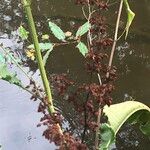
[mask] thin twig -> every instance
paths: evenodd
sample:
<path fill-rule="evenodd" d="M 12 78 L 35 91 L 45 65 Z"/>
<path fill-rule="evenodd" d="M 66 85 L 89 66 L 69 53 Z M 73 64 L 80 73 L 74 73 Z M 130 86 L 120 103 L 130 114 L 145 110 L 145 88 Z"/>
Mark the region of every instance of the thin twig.
<path fill-rule="evenodd" d="M 84 128 L 82 135 L 82 142 L 83 144 L 84 140 L 87 128 L 87 111 L 86 107 L 87 103 L 88 100 L 90 95 L 90 91 L 88 91 L 86 98 L 85 104 L 84 107 L 84 125 L 85 123 Z M 92 78 L 93 73 L 91 71 L 90 76 L 90 80 L 89 78 L 90 82 L 91 84 Z"/>
<path fill-rule="evenodd" d="M 119 8 L 118 15 L 117 19 L 115 32 L 113 45 L 112 48 L 110 57 L 108 66 L 109 68 L 111 67 L 114 54 L 117 40 L 118 34 L 119 24 L 122 10 L 123 2 L 123 0 L 121 0 Z M 100 120 L 102 113 L 103 109 L 99 106 L 97 121 L 96 135 L 95 138 L 95 148 L 96 150 L 98 149 L 99 141 L 99 132 L 100 124 Z M 102 84 L 101 79 L 98 73 L 99 82 L 101 86 Z M 108 79 L 109 75 L 109 72 L 107 72 L 106 76 Z"/>
<path fill-rule="evenodd" d="M 88 19 L 88 18 L 85 12 L 84 7 L 83 5 L 82 7 L 82 12 L 83 14 L 86 19 L 87 21 Z"/>
<path fill-rule="evenodd" d="M 99 133 L 100 125 L 100 121 L 103 110 L 99 104 L 98 114 L 97 119 L 97 125 L 95 133 L 95 149 L 97 150 L 99 145 Z"/>
<path fill-rule="evenodd" d="M 118 14 L 117 19 L 115 31 L 114 40 L 112 48 L 110 57 L 109 61 L 108 68 L 111 68 L 113 59 L 116 46 L 118 36 L 118 32 L 120 20 L 122 9 L 123 4 L 123 0 L 121 0 L 120 3 Z M 109 70 L 106 75 L 107 78 L 109 78 Z"/>
<path fill-rule="evenodd" d="M 101 105 L 99 105 L 98 112 L 97 121 L 97 125 L 95 133 L 95 149 L 98 149 L 99 141 L 99 135 L 100 121 L 102 113 L 103 109 L 102 111 Z M 101 87 L 102 83 L 102 82 L 100 74 L 98 72 L 97 76 L 98 76 L 99 84 Z"/>
<path fill-rule="evenodd" d="M 119 24 L 122 10 L 123 2 L 123 0 L 121 0 L 120 3 L 118 14 L 116 25 L 115 33 L 114 38 L 114 40 L 112 48 L 110 57 L 108 67 L 109 68 L 111 67 L 114 54 L 117 40 L 118 34 Z M 99 141 L 99 135 L 100 121 L 103 109 L 99 106 L 97 121 L 96 135 L 95 138 L 95 148 L 96 150 L 98 149 Z M 98 77 L 100 85 L 102 85 L 102 82 L 99 74 L 98 73 Z M 108 78 L 109 76 L 109 72 L 107 72 L 106 77 Z"/>
<path fill-rule="evenodd" d="M 68 41 L 70 42 L 66 41 L 68 42 L 58 43 L 51 43 L 55 46 L 60 46 L 65 45 L 74 44 L 78 42 L 77 40 L 73 41 Z"/>

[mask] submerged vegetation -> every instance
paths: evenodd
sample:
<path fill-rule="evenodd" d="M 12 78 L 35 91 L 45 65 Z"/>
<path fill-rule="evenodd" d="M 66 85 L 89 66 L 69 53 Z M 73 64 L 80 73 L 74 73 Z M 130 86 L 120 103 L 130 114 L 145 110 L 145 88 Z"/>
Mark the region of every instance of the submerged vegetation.
<path fill-rule="evenodd" d="M 16 85 L 30 93 L 32 101 L 40 100 L 38 108 L 38 112 L 42 112 L 43 116 L 37 126 L 45 125 L 46 129 L 43 133 L 44 137 L 51 142 L 54 142 L 58 149 L 63 150 L 86 150 L 90 149 L 101 150 L 108 150 L 115 141 L 116 134 L 122 125 L 128 120 L 131 124 L 139 123 L 140 129 L 145 135 L 150 136 L 150 108 L 143 104 L 135 101 L 134 100 L 116 104 L 112 104 L 112 92 L 115 89 L 114 82 L 117 78 L 117 69 L 112 63 L 117 41 L 125 34 L 125 39 L 127 38 L 130 26 L 133 20 L 135 15 L 130 8 L 127 0 L 120 0 L 114 38 L 111 37 L 106 24 L 105 12 L 109 10 L 109 1 L 85 0 L 75 0 L 76 4 L 82 6 L 82 10 L 86 20 L 86 22 L 82 25 L 73 33 L 69 31 L 65 32 L 55 23 L 50 20 L 47 20 L 47 25 L 52 35 L 56 38 L 58 42 L 51 42 L 49 33 L 43 35 L 41 41 L 38 40 L 38 37 L 30 6 L 31 5 L 29 0 L 22 0 L 22 2 L 28 22 L 28 28 L 25 29 L 22 24 L 18 29 L 19 35 L 25 43 L 29 43 L 31 37 L 33 43 L 28 45 L 26 48 L 26 56 L 34 62 L 38 64 L 38 68 L 40 72 L 41 79 L 43 86 L 37 85 L 35 80 L 24 71 L 24 64 L 14 52 L 3 47 L 3 44 L 0 45 L 0 78 L 12 84 Z M 71 77 L 68 77 L 67 74 L 53 74 L 49 77 L 47 76 L 45 66 L 48 59 L 52 51 L 58 47 L 66 45 L 74 45 L 84 59 L 85 63 L 85 70 L 90 78 L 88 82 L 80 84 Z M 61 111 L 55 107 L 55 99 L 59 99 L 59 101 L 67 101 L 68 106 L 61 106 L 64 107 L 70 107 L 74 112 L 75 120 L 68 120 L 71 118 L 66 118 L 63 108 Z M 118 32 L 122 8 L 124 5 L 127 12 L 127 22 L 124 30 L 120 37 L 118 36 Z M 30 84 L 24 86 L 18 76 L 10 70 L 10 65 L 16 65 L 29 80 Z M 67 127 L 65 125 L 65 121 L 69 121 Z M 72 129 L 70 124 L 75 124 L 74 128 Z"/>

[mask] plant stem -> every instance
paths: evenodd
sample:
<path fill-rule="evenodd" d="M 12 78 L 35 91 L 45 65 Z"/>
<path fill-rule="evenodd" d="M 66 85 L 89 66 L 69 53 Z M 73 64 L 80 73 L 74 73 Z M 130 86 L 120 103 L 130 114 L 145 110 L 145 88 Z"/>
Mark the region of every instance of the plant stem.
<path fill-rule="evenodd" d="M 99 104 L 98 114 L 97 119 L 97 125 L 95 133 L 95 149 L 98 150 L 99 142 L 99 133 L 100 127 L 101 123 L 100 125 L 101 116 L 103 112 L 103 110 Z"/>
<path fill-rule="evenodd" d="M 123 4 L 123 0 L 121 0 L 120 3 L 118 14 L 117 18 L 115 31 L 114 40 L 112 48 L 110 57 L 109 61 L 108 68 L 111 68 L 113 59 L 116 46 L 118 36 L 118 32 L 120 20 L 122 9 Z M 107 78 L 109 78 L 109 70 L 106 75 Z"/>
<path fill-rule="evenodd" d="M 23 5 L 25 9 L 26 14 L 28 19 L 28 22 L 30 30 L 32 37 L 32 38 L 34 45 L 36 53 L 36 54 L 38 65 L 40 72 L 40 73 L 44 87 L 46 94 L 46 95 L 48 99 L 49 106 L 48 107 L 49 110 L 48 110 L 50 114 L 54 113 L 55 112 L 53 104 L 51 91 L 48 79 L 47 78 L 46 72 L 44 67 L 44 63 L 43 62 L 41 53 L 38 40 L 37 35 L 36 28 L 35 30 L 35 25 L 32 14 L 29 2 L 28 0 L 22 0 Z"/>
<path fill-rule="evenodd" d="M 100 124 L 101 126 L 100 122 L 101 116 L 103 112 L 103 107 L 102 109 L 101 105 L 100 103 L 98 110 L 97 123 L 97 125 L 95 133 L 95 149 L 97 150 L 99 145 L 99 134 Z M 97 76 L 98 76 L 99 84 L 101 87 L 102 83 L 102 82 L 100 74 L 98 72 Z"/>
<path fill-rule="evenodd" d="M 97 122 L 96 120 L 97 125 L 95 133 L 95 142 L 94 140 L 95 144 L 94 142 L 95 146 L 94 144 L 96 150 L 97 148 L 98 150 L 99 140 L 99 135 L 100 121 L 103 109 L 102 111 L 102 109 L 100 105 L 99 106 L 98 111 Z M 88 36 L 87 40 L 88 39 L 89 40 L 88 44 L 88 48 L 90 49 L 90 45 L 92 45 L 92 42 L 91 33 L 89 29 L 87 37 Z M 88 9 L 89 11 L 88 22 L 90 22 L 90 19 L 93 12 L 94 14 L 95 10 L 92 12 L 91 11 L 91 7 L 89 1 L 89 0 L 88 1 Z M 97 75 L 100 87 L 102 85 L 102 81 L 101 78 L 100 73 L 97 73 Z"/>
<path fill-rule="evenodd" d="M 115 31 L 114 40 L 112 48 L 110 57 L 108 67 L 111 68 L 113 59 L 116 46 L 118 35 L 119 24 L 122 10 L 123 2 L 123 0 L 121 0 L 120 3 L 118 14 L 117 19 Z M 103 112 L 103 109 L 99 106 L 97 121 L 97 125 L 98 127 L 96 128 L 95 143 L 95 148 L 96 150 L 98 149 L 99 141 L 99 136 L 100 122 L 101 116 Z M 99 74 L 98 73 L 98 77 L 100 85 L 102 85 L 102 82 Z M 107 72 L 106 77 L 109 78 L 109 72 Z"/>

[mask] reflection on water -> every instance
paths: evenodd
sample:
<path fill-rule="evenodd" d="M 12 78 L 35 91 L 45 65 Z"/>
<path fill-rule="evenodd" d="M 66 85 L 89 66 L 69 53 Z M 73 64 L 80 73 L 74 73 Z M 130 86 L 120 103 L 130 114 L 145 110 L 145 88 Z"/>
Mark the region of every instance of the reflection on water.
<path fill-rule="evenodd" d="M 136 0 L 131 3 L 132 7 L 136 14 L 136 18 L 132 27 L 127 42 L 121 41 L 118 44 L 116 54 L 116 58 L 114 62 L 118 68 L 119 75 L 119 79 L 116 83 L 116 92 L 114 95 L 115 102 L 119 102 L 127 99 L 131 97 L 144 103 L 149 104 L 150 94 L 150 41 L 150 16 L 149 18 L 150 10 L 150 1 L 146 0 L 144 1 Z M 48 143 L 42 136 L 42 128 L 36 128 L 41 115 L 36 112 L 37 104 L 29 101 L 29 95 L 21 90 L 0 80 L 0 144 L 2 144 L 5 150 L 34 150 L 32 149 L 43 150 L 54 149 L 54 145 Z M 48 31 L 47 26 L 46 19 L 50 19 L 56 21 L 63 29 L 72 31 L 75 24 L 83 22 L 83 17 L 81 8 L 74 5 L 71 5 L 73 0 L 42 0 L 34 0 L 32 4 L 34 16 L 38 27 L 39 35 Z M 26 19 L 22 12 L 22 8 L 19 0 L 1 0 L 0 7 L 0 43 L 3 43 L 5 47 L 11 47 L 12 50 L 18 51 L 22 51 L 23 43 L 19 42 L 17 31 L 17 27 L 21 24 L 22 20 L 26 23 Z M 73 76 L 76 81 L 81 82 L 86 79 L 88 80 L 86 73 L 84 71 L 83 60 L 78 51 L 71 46 L 64 47 L 61 47 L 54 51 L 51 56 L 46 67 L 49 74 L 54 73 L 65 73 L 69 72 L 70 76 Z M 117 148 L 118 150 L 127 149 L 132 149 L 147 150 L 150 145 L 150 141 L 140 133 L 127 126 L 125 126 L 119 134 L 118 137 Z M 69 118 L 72 113 L 70 109 Z M 72 120 L 68 118 L 68 122 L 71 122 Z"/>
<path fill-rule="evenodd" d="M 50 145 L 47 140 L 46 140 L 41 136 L 42 134 L 42 128 L 38 128 L 36 127 L 39 122 L 40 118 L 40 114 L 36 111 L 37 107 L 37 103 L 29 101 L 30 95 L 19 89 L 18 88 L 3 81 L 0 81 L 0 88 L 1 86 L 0 93 L 0 143 L 2 146 L 4 150 L 31 150 L 35 149 L 39 150 L 46 149 L 44 150 L 54 149 L 54 145 Z"/>

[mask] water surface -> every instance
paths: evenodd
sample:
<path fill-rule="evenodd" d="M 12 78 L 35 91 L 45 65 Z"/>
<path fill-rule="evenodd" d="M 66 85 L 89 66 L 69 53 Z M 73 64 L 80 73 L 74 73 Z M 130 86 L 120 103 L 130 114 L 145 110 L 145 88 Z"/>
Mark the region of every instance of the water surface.
<path fill-rule="evenodd" d="M 141 1 L 137 0 L 135 1 L 131 1 L 132 8 L 136 14 L 136 17 L 133 24 L 127 41 L 121 40 L 118 44 L 114 63 L 118 68 L 118 80 L 116 83 L 116 91 L 113 96 L 114 98 L 114 103 L 124 101 L 130 99 L 131 97 L 137 100 L 149 105 L 150 93 L 150 1 L 146 0 Z M 34 150 L 32 149 L 43 150 L 54 149 L 54 145 L 48 143 L 42 136 L 42 128 L 37 128 L 36 126 L 39 122 L 41 116 L 37 112 L 37 107 L 38 103 L 32 102 L 30 100 L 30 95 L 17 87 L 0 80 L 0 143 L 3 147 L 4 150 Z M 80 6 L 75 6 L 71 0 L 34 0 L 32 3 L 32 8 L 38 30 L 39 35 L 47 32 L 47 26 L 46 19 L 50 19 L 56 22 L 66 31 L 73 31 L 72 25 L 84 22 L 84 18 Z M 22 52 L 23 47 L 23 43 L 18 43 L 17 29 L 21 22 L 26 22 L 25 16 L 23 14 L 22 8 L 19 0 L 1 0 L 0 7 L 0 42 L 7 46 L 11 47 L 12 50 Z M 83 58 L 73 46 L 67 46 L 65 47 L 60 47 L 52 53 L 46 66 L 48 74 L 55 73 L 67 73 L 71 76 L 80 83 L 84 80 L 88 80 L 87 74 L 84 71 Z M 150 145 L 150 140 L 137 131 L 140 130 L 128 126 L 123 128 L 118 137 L 117 148 L 119 150 L 125 149 L 148 150 Z M 28 81 L 21 74 L 20 76 L 26 84 Z M 30 64 L 31 70 L 35 69 L 34 65 Z M 35 76 L 38 82 L 38 72 Z M 115 19 L 115 12 L 113 8 L 114 16 Z M 28 70 L 29 68 L 24 68 Z"/>

